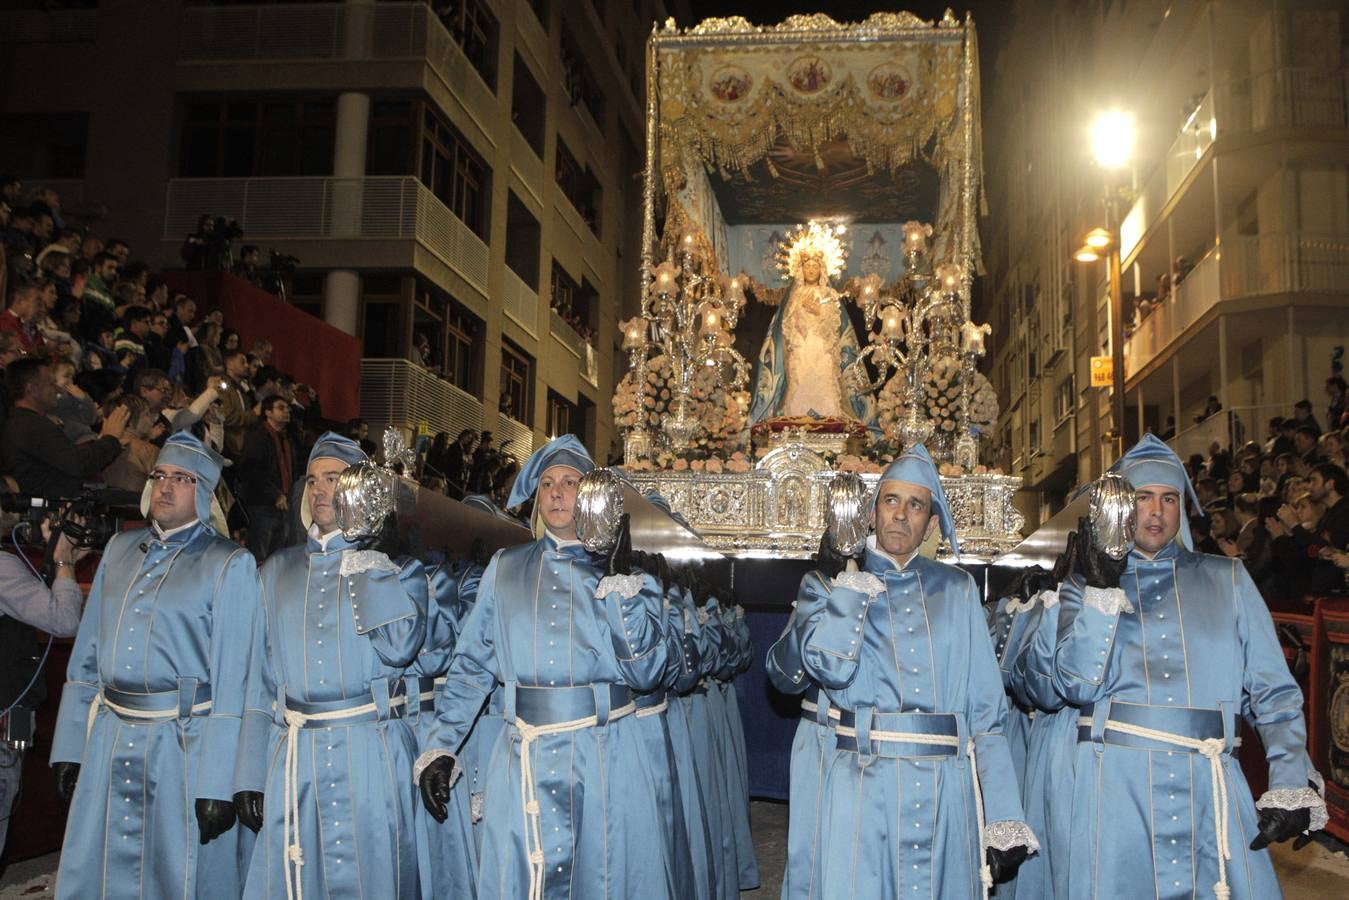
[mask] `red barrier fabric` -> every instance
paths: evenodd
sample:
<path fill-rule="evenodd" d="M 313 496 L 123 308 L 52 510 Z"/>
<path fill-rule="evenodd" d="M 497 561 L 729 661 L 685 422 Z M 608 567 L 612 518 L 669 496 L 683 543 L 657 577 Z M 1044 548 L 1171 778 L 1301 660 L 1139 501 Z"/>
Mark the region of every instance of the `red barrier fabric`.
<path fill-rule="evenodd" d="M 198 305 L 198 316 L 218 308 L 223 312 L 226 326 L 239 332 L 243 349 L 250 350 L 256 340 L 267 338 L 273 345 L 272 365 L 317 389 L 324 418 L 335 421 L 345 421 L 360 416 L 359 385 L 362 348 L 358 339 L 286 303 L 240 278 L 226 273 L 166 272 L 162 276 L 172 290 L 188 294 Z"/>

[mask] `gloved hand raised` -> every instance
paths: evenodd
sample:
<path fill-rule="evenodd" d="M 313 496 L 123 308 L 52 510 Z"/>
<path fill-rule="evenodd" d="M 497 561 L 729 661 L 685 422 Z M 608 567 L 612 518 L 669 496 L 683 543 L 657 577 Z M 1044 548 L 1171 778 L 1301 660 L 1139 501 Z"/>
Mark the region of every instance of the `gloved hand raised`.
<path fill-rule="evenodd" d="M 195 802 L 195 813 L 199 829 L 200 844 L 204 845 L 228 831 L 236 822 L 236 812 L 233 803 L 228 800 L 197 798 Z"/>
<path fill-rule="evenodd" d="M 264 794 L 256 791 L 243 791 L 234 794 L 233 800 L 239 821 L 255 833 L 259 832 L 263 822 Z"/>
<path fill-rule="evenodd" d="M 638 564 L 631 544 L 630 515 L 625 512 L 621 517 L 618 531 L 615 542 L 608 555 L 606 566 L 606 575 L 629 575 Z"/>
<path fill-rule="evenodd" d="M 1116 560 L 1095 545 L 1093 527 L 1088 517 L 1080 517 L 1075 539 L 1074 566 L 1075 572 L 1082 577 L 1088 586 L 1107 589 L 1119 588 L 1128 556 Z"/>

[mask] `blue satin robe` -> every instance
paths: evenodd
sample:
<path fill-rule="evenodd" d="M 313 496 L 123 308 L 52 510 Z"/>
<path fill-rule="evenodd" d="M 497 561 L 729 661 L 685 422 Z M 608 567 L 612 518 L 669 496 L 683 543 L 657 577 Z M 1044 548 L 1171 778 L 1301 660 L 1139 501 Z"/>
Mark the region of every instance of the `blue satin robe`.
<path fill-rule="evenodd" d="M 462 628 L 438 708 L 438 725 L 423 749 L 423 761 L 436 751 L 463 755 L 463 745 L 486 698 L 500 686 L 561 687 L 617 682 L 641 693 L 658 687 L 668 664 L 660 585 L 648 576 L 634 598 L 612 593 L 598 600 L 594 595 L 603 573 L 577 542 L 559 543 L 547 537 L 497 552 L 483 574 L 474 606 Z M 681 896 L 672 878 L 667 838 L 639 722 L 630 714 L 598 727 L 539 737 L 530 748 L 544 839 L 544 897 L 548 900 L 653 900 Z M 488 763 L 478 886 L 480 899 L 527 897 L 530 882 L 518 730 L 508 721 L 501 736 L 509 751 L 496 754 Z"/>
<path fill-rule="evenodd" d="M 824 687 L 832 705 L 844 711 L 870 707 L 878 713 L 914 712 L 955 714 L 963 720 L 962 738 L 975 742 L 986 824 L 1024 821 L 1019 791 L 1005 735 L 1006 700 L 975 583 L 967 572 L 917 555 L 900 571 L 890 559 L 868 548 L 863 569 L 882 581 L 885 589 L 876 596 L 809 577 L 803 580 L 796 610 L 796 628 L 804 672 Z M 985 851 L 977 826 L 969 760 L 962 745 L 956 756 L 899 759 L 876 757 L 863 766 L 857 753 L 835 749 L 824 775 L 821 839 L 822 898 L 909 897 L 981 897 L 980 871 Z"/>
<path fill-rule="evenodd" d="M 747 753 L 734 678 L 744 669 L 752 655 L 748 629 L 743 620 L 728 609 L 717 609 L 723 635 L 721 664 L 709 689 L 710 706 L 721 716 L 720 741 L 722 769 L 731 816 L 732 833 L 735 841 L 738 886 L 740 890 L 749 890 L 759 887 L 759 874 L 750 826 Z"/>
<path fill-rule="evenodd" d="M 1242 716 L 1252 723 L 1262 739 L 1270 769 L 1269 788 L 1306 789 L 1314 769 L 1307 755 L 1301 693 L 1289 672 L 1268 609 L 1240 560 L 1191 552 L 1174 541 L 1150 559 L 1137 550 L 1130 554 L 1121 584 L 1135 611 L 1108 616 L 1082 603 L 1083 584 L 1074 576 L 1061 587 L 1058 630 L 1051 670 L 1059 695 L 1075 706 L 1106 701 L 1221 710 L 1229 750 L 1221 757 L 1229 789 L 1229 860 L 1226 873 L 1233 900 L 1265 900 L 1281 896 L 1268 851 L 1247 849 L 1257 832 L 1258 814 L 1239 764 L 1229 749 Z M 1069 897 L 1209 897 L 1218 879 L 1210 766 L 1202 756 L 1187 751 L 1149 750 L 1083 741 L 1077 745 Z"/>
<path fill-rule="evenodd" d="M 783 900 L 809 900 L 820 896 L 822 869 L 819 856 L 821 805 L 825 770 L 835 751 L 835 733 L 827 718 L 828 703 L 826 694 L 819 694 L 825 713 L 814 716 L 802 710 L 791 751 L 790 764 L 788 846 L 781 896 Z M 798 604 L 794 602 L 784 632 L 768 651 L 766 663 L 769 676 L 774 687 L 788 695 L 801 694 L 819 686 L 805 674 L 796 626 Z M 817 594 L 827 591 L 819 572 L 811 572 L 804 577 L 819 582 L 812 590 Z"/>
<path fill-rule="evenodd" d="M 697 762 L 693 724 L 690 720 L 688 696 L 697 686 L 702 676 L 702 660 L 698 645 L 699 624 L 695 615 L 692 597 L 677 586 L 670 591 L 667 613 L 667 632 L 678 637 L 678 664 L 672 662 L 667 671 L 668 708 L 666 716 L 674 757 L 674 772 L 692 872 L 691 883 L 682 886 L 682 895 L 694 900 L 710 900 L 717 896 L 717 868 L 721 857 L 712 853 L 712 841 L 704 795 L 710 774 L 700 771 Z"/>
<path fill-rule="evenodd" d="M 281 720 L 285 703 L 384 703 L 424 645 L 428 582 L 420 564 L 381 567 L 342 576 L 343 556 L 358 549 L 335 531 L 325 544 L 313 536 L 270 557 L 261 569 L 263 626 L 253 635 L 248 715 L 235 772 L 236 789 L 265 792 L 264 823 L 251 861 L 244 897 L 286 899 L 286 860 L 284 831 L 286 730 Z M 421 803 L 410 777 L 416 746 L 408 719 L 384 718 L 376 721 L 300 730 L 298 740 L 298 826 L 303 858 L 301 877 L 305 897 L 341 896 L 385 900 L 414 900 L 420 894 L 414 810 Z"/>
<path fill-rule="evenodd" d="M 462 788 L 451 793 L 448 820 L 444 823 L 437 822 L 419 801 L 414 809 L 417 825 L 418 863 L 423 898 L 453 897 L 471 900 L 476 896 L 476 851 L 473 843 L 470 791 Z M 448 669 L 460 628 L 476 593 L 481 568 L 470 564 L 442 562 L 426 569 L 429 591 L 425 645 L 408 669 L 408 696 L 416 692 L 416 678 L 440 678 Z M 410 713 L 410 719 L 419 748 L 428 739 L 436 721 L 433 709 Z"/>
<path fill-rule="evenodd" d="M 154 898 L 238 897 L 252 834 L 237 826 L 202 847 L 194 809 L 196 798 L 230 800 L 234 793 L 229 766 L 219 762 L 235 758 L 244 706 L 247 647 L 259 611 L 256 565 L 249 553 L 200 523 L 160 540 L 150 528 L 116 534 L 103 553 L 71 655 L 50 760 L 82 764 L 69 816 L 57 880 L 58 898 Z M 103 687 L 134 694 L 181 691 L 179 703 L 190 707 L 202 688 L 209 687 L 213 701 L 209 714 L 179 717 L 152 724 L 131 724 L 101 705 L 87 733 L 89 710 Z"/>

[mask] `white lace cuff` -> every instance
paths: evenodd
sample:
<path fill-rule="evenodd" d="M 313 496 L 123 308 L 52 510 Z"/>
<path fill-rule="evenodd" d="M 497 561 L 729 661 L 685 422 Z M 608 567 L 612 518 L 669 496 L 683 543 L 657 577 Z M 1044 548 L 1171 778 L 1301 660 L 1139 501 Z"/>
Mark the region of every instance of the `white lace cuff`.
<path fill-rule="evenodd" d="M 1041 591 L 1036 598 L 1046 610 L 1056 607 L 1059 603 L 1059 598 L 1058 591 L 1054 589 Z"/>
<path fill-rule="evenodd" d="M 1036 836 L 1026 823 L 1014 820 L 1005 820 L 987 824 L 984 829 L 983 841 L 984 847 L 1002 851 L 1006 851 L 1019 846 L 1024 847 L 1032 854 L 1040 849 Z"/>
<path fill-rule="evenodd" d="M 1122 612 L 1131 613 L 1135 611 L 1122 588 L 1099 588 L 1091 586 L 1086 586 L 1083 593 L 1082 602 L 1085 607 L 1093 608 L 1107 616 L 1114 616 Z"/>
<path fill-rule="evenodd" d="M 885 590 L 884 583 L 874 575 L 868 572 L 843 572 L 833 578 L 830 587 L 839 587 L 862 593 L 873 599 Z"/>
<path fill-rule="evenodd" d="M 705 625 L 710 619 L 710 614 L 705 607 L 694 607 L 694 613 L 696 618 L 700 625 Z"/>
<path fill-rule="evenodd" d="M 1256 801 L 1256 809 L 1279 809 L 1292 811 L 1306 809 L 1310 810 L 1310 820 L 1308 831 L 1322 830 L 1328 822 L 1328 811 L 1323 797 L 1314 789 L 1310 787 L 1295 789 L 1269 789 Z"/>
<path fill-rule="evenodd" d="M 472 792 L 470 795 L 470 815 L 472 824 L 476 824 L 482 820 L 485 814 L 485 794 L 482 792 Z"/>
<path fill-rule="evenodd" d="M 630 599 L 640 592 L 645 582 L 645 576 L 641 574 L 632 574 L 628 575 L 609 575 L 601 579 L 595 590 L 595 597 L 602 600 L 612 593 L 619 593 L 623 599 Z"/>
<path fill-rule="evenodd" d="M 453 787 L 461 775 L 462 771 L 457 757 L 448 750 L 438 749 L 432 749 L 424 752 L 414 761 L 413 776 L 414 783 L 419 783 L 421 776 L 425 769 L 438 759 L 449 757 L 453 763 L 449 786 Z"/>
<path fill-rule="evenodd" d="M 399 568 L 385 553 L 374 550 L 347 550 L 342 553 L 340 565 L 340 576 L 347 577 L 369 571 L 384 571 L 399 572 Z"/>

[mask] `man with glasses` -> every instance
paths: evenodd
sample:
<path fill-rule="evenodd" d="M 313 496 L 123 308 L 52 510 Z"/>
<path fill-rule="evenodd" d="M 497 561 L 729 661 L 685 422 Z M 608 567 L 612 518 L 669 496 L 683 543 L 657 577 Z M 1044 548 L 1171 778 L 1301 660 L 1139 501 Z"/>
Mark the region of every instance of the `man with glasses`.
<path fill-rule="evenodd" d="M 160 898 L 237 897 L 242 890 L 239 860 L 248 850 L 242 829 L 233 829 L 232 761 L 237 751 L 244 704 L 248 645 L 258 613 L 258 580 L 252 556 L 222 535 L 223 524 L 213 494 L 224 461 L 189 433 L 179 432 L 166 441 L 142 495 L 141 508 L 151 525 L 116 535 L 104 550 L 71 656 L 51 753 L 58 794 L 72 804 L 58 874 L 57 897 L 155 897 Z"/>

